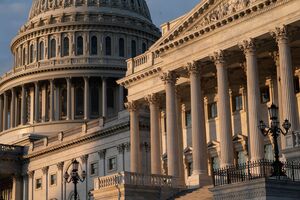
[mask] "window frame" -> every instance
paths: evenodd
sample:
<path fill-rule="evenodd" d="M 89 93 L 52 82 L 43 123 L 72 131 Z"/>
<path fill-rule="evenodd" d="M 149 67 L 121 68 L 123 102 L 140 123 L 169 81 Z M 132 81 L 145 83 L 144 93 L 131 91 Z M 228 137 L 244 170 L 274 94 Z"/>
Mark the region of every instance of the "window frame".
<path fill-rule="evenodd" d="M 35 185 L 34 186 L 35 190 L 42 190 L 43 184 L 43 182 L 42 177 L 38 177 L 40 178 L 35 178 Z M 38 180 L 42 181 L 40 182 L 40 186 L 38 188 Z"/>
<path fill-rule="evenodd" d="M 52 173 L 51 175 L 50 173 L 49 182 L 49 186 L 52 187 L 57 185 L 57 173 Z M 54 175 L 56 178 L 55 179 L 55 183 L 52 184 L 52 179 L 51 179 Z"/>
<path fill-rule="evenodd" d="M 107 167 L 108 172 L 112 172 L 117 171 L 118 167 L 117 165 L 118 163 L 117 156 L 112 156 L 108 158 Z M 110 161 L 114 159 L 115 161 L 115 168 L 112 168 L 111 170 L 110 165 Z"/>
<path fill-rule="evenodd" d="M 208 103 L 208 117 L 209 121 L 211 119 L 216 119 L 218 116 L 218 108 L 216 100 L 215 102 Z M 215 107 L 215 111 L 214 113 L 212 109 L 213 105 Z"/>
<path fill-rule="evenodd" d="M 99 172 L 99 163 L 97 162 L 91 162 L 89 166 L 90 166 L 90 171 L 89 169 L 90 173 L 90 176 L 97 176 Z M 96 173 L 92 173 L 92 168 L 93 170 L 92 166 L 96 166 L 96 168 L 94 168 L 95 172 Z"/>

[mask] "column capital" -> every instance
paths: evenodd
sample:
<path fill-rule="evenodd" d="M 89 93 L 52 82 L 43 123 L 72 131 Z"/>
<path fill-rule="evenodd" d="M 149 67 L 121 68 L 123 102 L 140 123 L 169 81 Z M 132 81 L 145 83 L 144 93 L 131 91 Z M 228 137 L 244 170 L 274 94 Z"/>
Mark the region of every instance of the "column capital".
<path fill-rule="evenodd" d="M 211 62 L 212 60 L 215 64 L 217 66 L 221 64 L 225 63 L 225 59 L 224 52 L 223 50 L 218 50 L 220 51 L 213 52 L 212 56 L 211 54 L 210 56 Z"/>
<path fill-rule="evenodd" d="M 28 171 L 27 173 L 29 178 L 33 178 L 35 171 Z"/>
<path fill-rule="evenodd" d="M 117 147 L 117 149 L 119 153 L 123 153 L 125 149 L 125 144 L 123 143 L 124 144 L 119 144 Z"/>
<path fill-rule="evenodd" d="M 64 164 L 64 162 L 60 162 L 56 164 L 58 165 L 57 166 L 58 170 L 63 170 Z"/>
<path fill-rule="evenodd" d="M 80 158 L 82 163 L 86 163 L 88 159 L 89 155 L 87 153 L 86 155 L 82 155 Z"/>
<path fill-rule="evenodd" d="M 160 77 L 162 81 L 166 84 L 168 83 L 172 83 L 175 84 L 178 78 L 179 78 L 177 74 L 175 72 L 171 71 L 166 71 L 168 72 L 164 72 L 160 74 Z"/>
<path fill-rule="evenodd" d="M 89 77 L 87 76 L 85 76 L 83 77 L 84 81 L 88 81 L 89 79 Z"/>
<path fill-rule="evenodd" d="M 98 154 L 101 159 L 105 158 L 106 153 L 106 149 L 101 149 L 103 150 L 98 151 Z"/>
<path fill-rule="evenodd" d="M 124 103 L 125 107 L 129 112 L 133 112 L 137 110 L 138 108 L 137 104 L 135 103 L 137 102 L 132 101 L 130 102 L 128 102 Z"/>
<path fill-rule="evenodd" d="M 254 53 L 256 50 L 256 46 L 255 42 L 253 38 L 249 38 L 251 39 L 245 40 L 243 41 L 238 44 L 239 48 L 243 51 L 245 55 L 250 53 Z"/>
<path fill-rule="evenodd" d="M 185 65 L 185 70 L 189 72 L 188 73 L 189 75 L 194 74 L 199 75 L 201 71 L 199 63 L 195 61 L 187 63 L 186 67 Z"/>
<path fill-rule="evenodd" d="M 275 27 L 275 29 L 271 31 L 270 30 L 270 35 L 275 39 L 277 43 L 283 42 L 287 42 L 289 41 L 288 37 L 288 33 L 287 26 L 285 25 L 283 25 L 279 27 Z"/>
<path fill-rule="evenodd" d="M 43 174 L 47 174 L 49 169 L 49 167 L 47 166 L 45 167 L 43 167 L 42 170 Z"/>
<path fill-rule="evenodd" d="M 147 101 L 151 106 L 151 104 L 154 105 L 158 105 L 160 102 L 159 95 L 157 94 L 151 94 L 147 95 L 145 98 L 144 96 L 145 101 Z"/>

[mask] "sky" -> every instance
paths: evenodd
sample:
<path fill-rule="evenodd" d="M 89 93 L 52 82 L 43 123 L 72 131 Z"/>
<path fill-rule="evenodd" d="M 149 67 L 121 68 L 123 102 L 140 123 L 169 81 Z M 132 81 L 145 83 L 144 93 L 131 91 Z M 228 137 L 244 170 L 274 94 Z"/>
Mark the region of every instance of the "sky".
<path fill-rule="evenodd" d="M 0 64 L 0 75 L 6 72 L 12 68 L 13 59 L 11 55 L 10 46 L 10 42 L 16 35 L 20 27 L 26 22 L 31 5 L 32 0 L 0 0 Z M 153 23 L 159 27 L 163 23 L 169 21 L 178 17 L 191 10 L 201 0 L 146 0 L 148 4 L 152 17 Z"/>

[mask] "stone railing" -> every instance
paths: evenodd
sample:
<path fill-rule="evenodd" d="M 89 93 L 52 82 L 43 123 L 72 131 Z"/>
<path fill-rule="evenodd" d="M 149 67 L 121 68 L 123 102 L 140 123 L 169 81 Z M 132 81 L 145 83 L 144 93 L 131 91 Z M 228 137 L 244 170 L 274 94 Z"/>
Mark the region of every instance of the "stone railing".
<path fill-rule="evenodd" d="M 161 187 L 174 187 L 175 183 L 174 179 L 170 176 L 162 175 L 146 175 L 137 173 L 127 172 L 122 172 L 103 177 L 101 177 L 94 179 L 94 188 L 97 189 L 121 185 L 135 185 L 142 186 Z"/>
<path fill-rule="evenodd" d="M 117 65 L 119 66 L 124 65 L 124 60 L 115 58 L 108 58 L 88 57 L 84 57 L 80 58 L 61 58 L 55 59 L 43 60 L 26 65 L 20 66 L 18 66 L 11 70 L 7 72 L 2 76 L 0 77 L 0 81 L 3 81 L 12 77 L 20 73 L 23 73 L 28 70 L 32 70 L 47 67 L 57 67 L 66 66 L 73 67 L 74 65 L 93 64 L 110 64 Z"/>

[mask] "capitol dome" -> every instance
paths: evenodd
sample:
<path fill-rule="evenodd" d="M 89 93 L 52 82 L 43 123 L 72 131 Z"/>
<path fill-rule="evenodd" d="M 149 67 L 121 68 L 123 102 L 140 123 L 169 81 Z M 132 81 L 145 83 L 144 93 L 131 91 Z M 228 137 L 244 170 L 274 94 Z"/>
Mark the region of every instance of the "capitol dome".
<path fill-rule="evenodd" d="M 145 0 L 33 0 L 28 20 L 20 29 L 18 35 L 11 41 L 11 48 L 14 58 L 14 67 L 0 78 L 0 111 L 3 117 L 0 121 L 0 130 L 3 134 L 2 141 L 10 143 L 30 134 L 44 135 L 49 136 L 55 132 L 65 130 L 97 118 L 114 118 L 123 108 L 123 104 L 126 92 L 116 84 L 116 80 L 125 76 L 127 67 L 125 60 L 143 53 L 157 40 L 160 35 L 159 29 L 152 23 L 148 8 Z"/>

